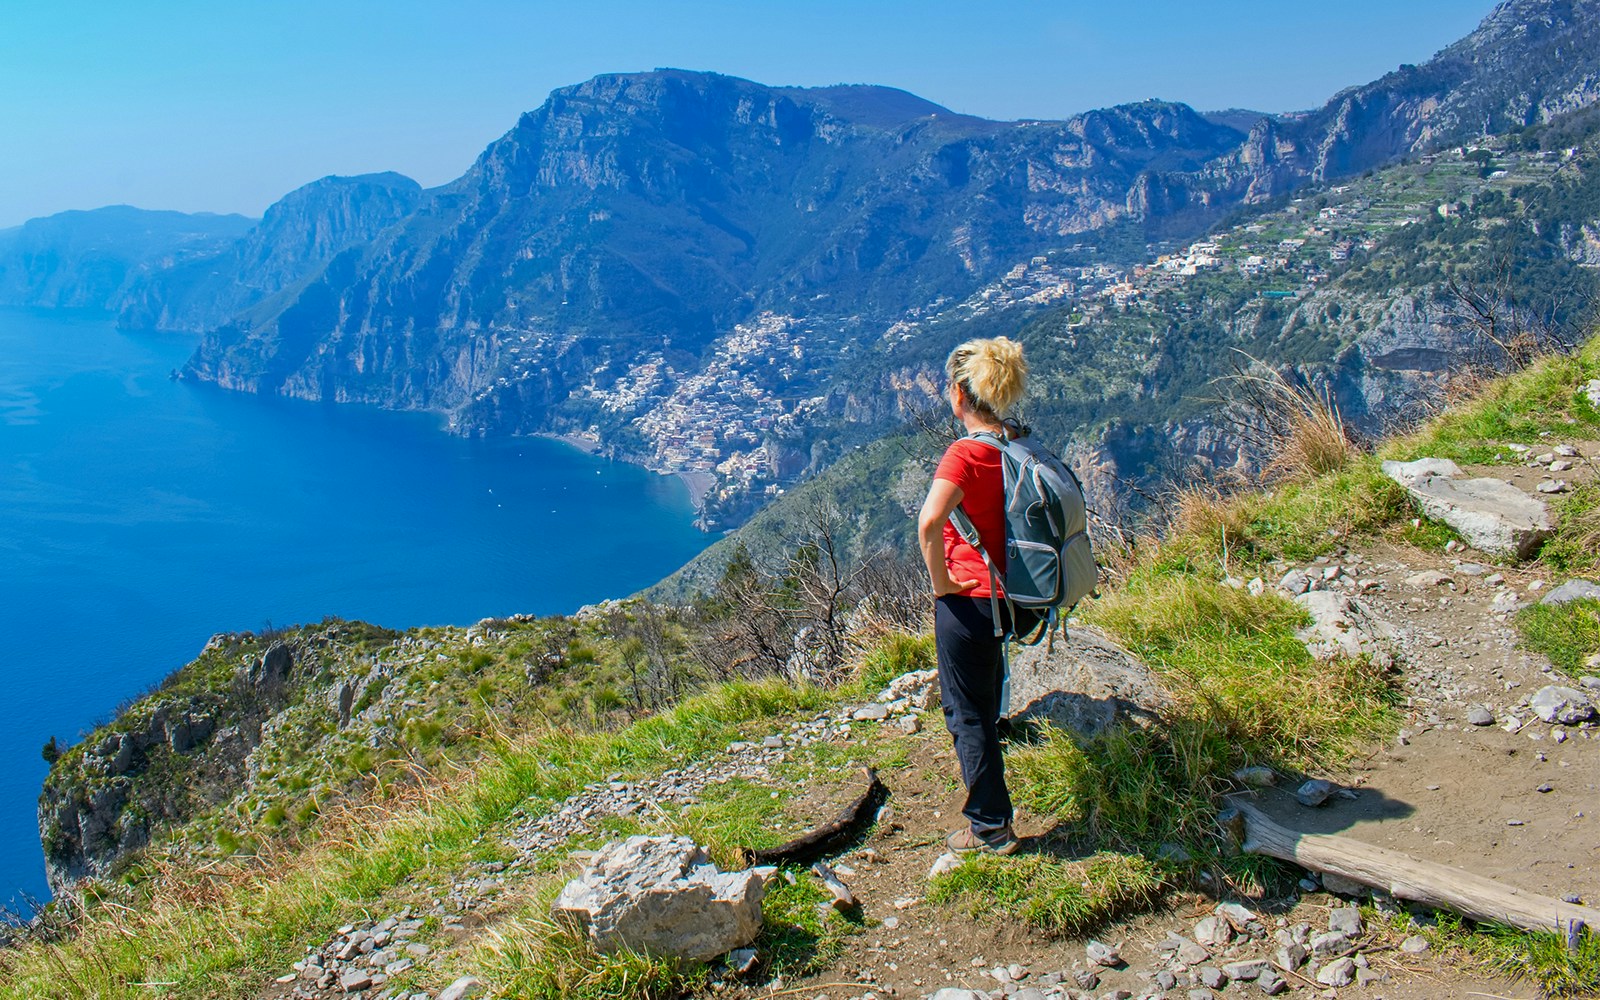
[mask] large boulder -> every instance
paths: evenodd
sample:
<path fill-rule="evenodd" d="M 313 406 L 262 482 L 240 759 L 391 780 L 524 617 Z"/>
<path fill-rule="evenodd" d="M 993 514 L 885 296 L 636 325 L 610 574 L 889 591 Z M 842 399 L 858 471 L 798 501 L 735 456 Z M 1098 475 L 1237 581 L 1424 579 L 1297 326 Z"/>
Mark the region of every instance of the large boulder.
<path fill-rule="evenodd" d="M 1021 707 L 1012 717 L 1046 721 L 1087 738 L 1100 734 L 1120 718 L 1140 722 L 1154 721 L 1172 701 L 1156 676 L 1143 662 L 1095 629 L 1075 626 L 1052 643 L 1013 647 L 1010 662 L 1011 705 Z"/>
<path fill-rule="evenodd" d="M 1553 529 L 1546 503 L 1500 480 L 1488 478 L 1462 480 L 1439 476 L 1424 476 L 1406 486 L 1429 518 L 1440 521 L 1455 529 L 1469 545 L 1485 553 L 1522 559 L 1531 556 Z"/>
<path fill-rule="evenodd" d="M 764 881 L 756 871 L 720 872 L 694 840 L 679 836 L 660 837 L 636 836 L 603 847 L 580 877 L 568 882 L 551 909 L 556 918 L 586 936 L 597 953 L 611 953 L 626 949 L 650 955 L 704 961 L 751 943 L 761 930 Z"/>
<path fill-rule="evenodd" d="M 893 679 L 878 696 L 878 701 L 888 703 L 896 702 L 903 699 L 915 710 L 929 710 L 939 706 L 941 699 L 941 687 L 937 668 L 919 671 L 912 671 Z"/>
<path fill-rule="evenodd" d="M 294 664 L 293 652 L 288 645 L 280 641 L 275 641 L 268 648 L 257 663 L 251 666 L 248 672 L 248 681 L 264 695 L 273 695 L 279 693 L 286 684 Z"/>

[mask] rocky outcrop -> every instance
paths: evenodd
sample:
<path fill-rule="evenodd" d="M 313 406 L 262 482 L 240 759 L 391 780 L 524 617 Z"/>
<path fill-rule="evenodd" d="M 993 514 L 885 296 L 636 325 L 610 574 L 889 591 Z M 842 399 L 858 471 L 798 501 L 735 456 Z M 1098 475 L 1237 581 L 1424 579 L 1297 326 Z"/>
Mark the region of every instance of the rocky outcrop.
<path fill-rule="evenodd" d="M 1314 179 L 1323 180 L 1379 166 L 1403 154 L 1420 153 L 1487 134 L 1499 134 L 1546 121 L 1600 100 L 1600 78 L 1586 55 L 1600 51 L 1600 4 L 1593 0 L 1508 0 L 1498 5 L 1470 35 L 1451 45 L 1421 66 L 1406 65 L 1370 84 L 1345 91 L 1298 125 L 1296 132 L 1309 157 L 1307 165 Z"/>
<path fill-rule="evenodd" d="M 596 952 L 606 954 L 627 950 L 654 956 L 703 962 L 753 942 L 762 927 L 761 903 L 765 887 L 763 876 L 754 870 L 722 873 L 690 838 L 637 836 L 607 845 L 593 859 L 579 878 L 569 881 L 552 907 L 552 915 L 586 937 Z"/>
<path fill-rule="evenodd" d="M 112 732 L 101 735 L 93 745 L 80 745 L 57 760 L 46 780 L 39 802 L 39 826 L 45 855 L 47 880 L 53 893 L 62 893 L 86 877 L 106 877 L 126 858 L 149 843 L 155 828 L 188 818 L 207 798 L 207 782 L 196 778 L 237 773 L 260 738 L 262 722 L 286 702 L 295 655 L 287 644 L 275 643 L 239 669 L 232 691 L 152 696 L 118 718 Z M 232 643 L 219 636 L 206 647 L 209 654 L 221 655 Z"/>
<path fill-rule="evenodd" d="M 1051 643 L 1013 647 L 1010 658 L 1010 690 L 1013 718 L 1045 721 L 1086 738 L 1098 735 L 1120 720 L 1141 724 L 1154 721 L 1172 701 L 1154 673 L 1141 661 L 1093 628 L 1073 626 Z"/>
<path fill-rule="evenodd" d="M 1462 471 L 1456 463 L 1447 459 L 1424 458 L 1406 462 L 1390 460 L 1381 462 L 1381 471 L 1387 476 L 1405 486 L 1410 486 L 1420 481 L 1436 476 L 1450 478 L 1461 475 Z"/>

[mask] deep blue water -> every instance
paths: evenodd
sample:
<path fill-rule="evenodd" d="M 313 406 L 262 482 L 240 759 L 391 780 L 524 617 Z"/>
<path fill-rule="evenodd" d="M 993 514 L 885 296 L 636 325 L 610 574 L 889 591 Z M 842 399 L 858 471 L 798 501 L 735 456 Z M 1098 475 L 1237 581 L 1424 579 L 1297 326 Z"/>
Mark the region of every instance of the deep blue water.
<path fill-rule="evenodd" d="M 45 893 L 36 823 L 36 800 L 46 769 L 39 750 L 51 734 L 68 743 L 197 653 L 211 634 L 341 616 L 393 627 L 471 623 L 487 616 L 565 612 L 607 597 L 625 596 L 674 570 L 709 543 L 693 526 L 688 494 L 680 482 L 539 439 L 471 441 L 445 435 L 435 417 L 235 394 L 166 377 L 193 348 L 187 336 L 119 334 L 109 319 L 0 309 L 0 676 L 7 708 L 0 749 L 0 905 L 20 892 L 42 899 Z"/>

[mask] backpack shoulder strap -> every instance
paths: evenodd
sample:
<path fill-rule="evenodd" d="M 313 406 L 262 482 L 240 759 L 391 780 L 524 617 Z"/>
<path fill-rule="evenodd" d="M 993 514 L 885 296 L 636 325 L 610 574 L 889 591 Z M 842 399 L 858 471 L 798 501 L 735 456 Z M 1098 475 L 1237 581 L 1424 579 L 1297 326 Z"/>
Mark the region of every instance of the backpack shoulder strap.
<path fill-rule="evenodd" d="M 968 439 L 979 441 L 989 445 L 1002 452 L 1006 450 L 1006 439 L 1002 436 L 991 431 L 979 430 L 964 436 Z"/>
<path fill-rule="evenodd" d="M 1006 633 L 1000 611 L 1000 603 L 1004 589 L 1000 574 L 989 552 L 984 548 L 977 528 L 959 503 L 950 513 L 948 520 L 961 538 L 977 551 L 983 560 L 989 575 L 991 592 L 990 599 L 995 637 L 1004 637 Z M 1003 440 L 992 432 L 978 431 L 968 436 L 998 449 L 1003 453 L 1005 449 Z M 1008 594 L 1005 599 L 1009 608 L 1010 599 Z"/>

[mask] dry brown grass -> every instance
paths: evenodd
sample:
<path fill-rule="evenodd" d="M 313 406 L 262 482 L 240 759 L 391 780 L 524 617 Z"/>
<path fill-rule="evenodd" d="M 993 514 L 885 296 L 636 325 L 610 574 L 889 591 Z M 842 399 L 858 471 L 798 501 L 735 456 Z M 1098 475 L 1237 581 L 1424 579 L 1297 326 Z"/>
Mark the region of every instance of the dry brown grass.
<path fill-rule="evenodd" d="M 1208 548 L 1213 545 L 1226 565 L 1229 554 L 1242 548 L 1247 542 L 1250 524 L 1248 507 L 1215 484 L 1199 483 L 1177 489 L 1164 505 L 1167 515 L 1165 538 L 1189 537 L 1202 541 Z"/>
<path fill-rule="evenodd" d="M 1600 552 L 1600 506 L 1593 506 L 1574 515 L 1572 527 L 1579 549 L 1591 552 Z"/>
<path fill-rule="evenodd" d="M 1263 470 L 1267 481 L 1297 480 L 1306 481 L 1341 468 L 1356 451 L 1352 437 L 1329 393 L 1300 382 L 1292 381 L 1281 372 L 1251 359 L 1253 363 L 1249 369 L 1230 378 L 1241 402 L 1260 417 L 1262 426 L 1252 429 L 1266 439 L 1256 442 L 1269 457 Z"/>

